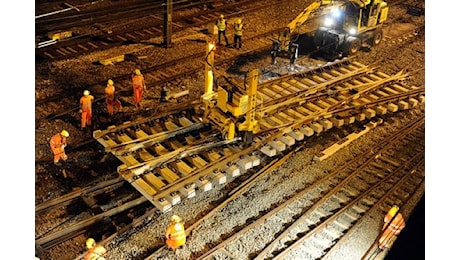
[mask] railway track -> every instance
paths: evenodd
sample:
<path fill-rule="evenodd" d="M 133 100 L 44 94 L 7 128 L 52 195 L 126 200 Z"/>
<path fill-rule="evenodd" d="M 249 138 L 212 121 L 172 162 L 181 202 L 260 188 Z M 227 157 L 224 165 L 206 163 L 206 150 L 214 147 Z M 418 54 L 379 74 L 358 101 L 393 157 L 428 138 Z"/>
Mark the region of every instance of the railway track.
<path fill-rule="evenodd" d="M 94 35 L 79 35 L 63 39 L 62 41 L 54 41 L 53 44 L 43 43 L 39 44 L 36 50 L 36 55 L 38 60 L 46 61 L 73 58 L 78 56 L 96 51 L 104 50 L 125 44 L 134 43 L 140 43 L 153 38 L 162 36 L 164 24 L 163 17 L 163 11 L 158 11 L 163 9 L 161 2 L 160 4 L 144 7 L 138 7 L 141 11 L 137 13 L 122 7 L 120 11 L 123 14 L 115 16 L 114 14 L 112 19 L 126 19 L 125 12 L 129 11 L 129 13 L 138 17 L 146 16 L 142 18 L 130 19 L 124 23 L 117 20 L 104 24 L 98 22 L 98 27 L 105 32 Z M 204 10 L 198 9 L 191 14 L 175 15 L 172 27 L 172 31 L 179 31 L 194 27 L 198 27 L 209 24 L 213 24 L 218 18 L 220 14 L 224 14 L 229 18 L 247 13 L 259 11 L 264 8 L 279 4 L 278 0 L 267 4 L 266 1 L 244 1 L 222 4 L 223 0 L 218 2 L 215 8 Z M 193 6 L 198 7 L 200 3 L 186 4 L 178 10 L 188 9 Z M 102 10 L 105 15 L 99 15 L 100 19 L 105 19 L 113 15 L 108 15 L 106 10 Z M 93 18 L 94 14 L 90 13 L 88 19 L 90 24 L 94 24 Z M 125 57 L 108 57 L 107 59 L 123 60 Z M 158 10 L 152 14 L 150 10 Z"/>
<path fill-rule="evenodd" d="M 202 63 L 196 61 L 204 58 L 204 52 L 196 52 L 177 59 L 144 68 L 143 73 L 148 85 L 154 88 L 162 85 L 168 82 L 172 82 L 191 75 L 195 75 L 203 69 L 204 62 Z M 103 81 L 83 87 L 73 89 L 71 94 L 67 90 L 42 99 L 36 100 L 36 107 L 37 115 L 46 119 L 50 120 L 67 116 L 79 110 L 74 101 L 84 89 L 88 89 L 93 93 L 102 93 L 106 83 L 105 78 Z M 216 66 L 224 67 L 238 60 L 246 58 L 254 57 L 263 53 L 267 55 L 271 47 L 272 41 L 279 29 L 276 29 L 245 38 L 245 45 L 252 47 L 244 52 L 230 48 L 222 49 L 217 47 L 216 54 Z M 397 46 L 414 38 L 414 30 L 418 30 L 418 28 L 410 28 L 402 34 L 395 34 L 391 32 L 396 28 L 388 28 L 387 36 L 383 40 L 382 46 L 386 44 Z M 118 89 L 119 97 L 127 97 L 132 95 L 132 89 L 125 86 L 130 86 L 131 82 L 130 73 L 112 78 L 119 85 Z M 298 58 L 298 61 L 303 63 L 308 67 L 319 63 L 308 61 L 309 57 Z M 290 72 L 286 70 L 280 69 L 276 72 L 283 75 Z M 100 103 L 105 99 L 101 98 L 96 98 L 96 103 Z M 326 61 L 322 61 L 318 64 L 324 64 Z M 273 66 L 267 70 L 269 70 L 277 67 Z M 104 109 L 101 104 L 100 110 Z M 296 68 L 300 70 L 303 68 Z"/>
<path fill-rule="evenodd" d="M 395 204 L 402 208 L 415 192 L 424 188 L 424 145 L 418 141 L 424 139 L 424 118 L 418 118 L 396 133 L 381 141 L 370 149 L 360 154 L 343 166 L 309 183 L 293 195 L 255 217 L 249 216 L 244 226 L 232 228 L 231 234 L 220 235 L 226 237 L 217 243 L 211 242 L 204 246 L 205 251 L 191 252 L 195 259 L 215 259 L 238 258 L 243 255 L 252 259 L 299 259 L 299 255 L 303 259 L 336 259 L 344 256 L 334 255 L 343 244 L 356 244 L 356 240 L 353 236 L 364 220 L 372 214 L 383 215 Z M 161 247 L 144 259 L 155 259 L 167 257 L 170 253 L 165 247 Z M 200 223 L 193 223 L 186 231 L 189 235 L 193 229 L 194 236 L 206 235 L 207 230 L 200 228 Z M 369 247 L 369 252 L 375 251 L 376 244 L 369 240 L 365 247 Z M 418 148 L 409 150 L 405 147 L 410 143 L 419 143 Z M 357 259 L 364 255 L 359 255 L 367 250 L 360 249 L 352 258 Z M 234 248 L 238 248 L 239 255 L 234 254 Z M 247 241 L 251 241 L 250 246 L 244 246 Z M 278 234 L 274 237 L 265 234 Z M 225 204 L 217 206 L 222 209 Z M 211 218 L 210 213 L 205 218 Z M 273 230 L 267 231 L 268 226 Z"/>
<path fill-rule="evenodd" d="M 101 182 L 87 187 L 77 188 L 73 191 L 57 198 L 46 201 L 40 204 L 36 205 L 35 210 L 36 217 L 45 216 L 54 212 L 59 216 L 49 221 L 57 222 L 55 221 L 61 218 L 59 215 L 61 211 L 72 212 L 78 210 L 78 214 L 72 216 L 64 220 L 50 229 L 36 237 L 36 247 L 41 250 L 45 250 L 62 243 L 83 233 L 88 233 L 92 226 L 104 221 L 104 228 L 100 228 L 100 232 L 110 232 L 110 230 L 118 230 L 130 223 L 135 218 L 135 214 L 141 211 L 138 206 L 147 201 L 145 198 L 134 192 L 132 188 L 126 184 L 120 176 L 113 179 Z M 47 221 L 42 221 L 43 225 Z M 149 208 L 144 205 L 143 208 Z"/>
<path fill-rule="evenodd" d="M 196 195 L 197 191 L 206 191 L 212 188 L 213 181 L 221 184 L 231 180 L 268 158 L 278 155 L 310 137 L 321 133 L 334 127 L 338 128 L 377 117 L 412 108 L 424 102 L 424 89 L 405 85 L 400 82 L 408 76 L 400 73 L 391 76 L 350 60 L 327 65 L 313 71 L 288 75 L 274 80 L 261 83 L 258 88 L 256 115 L 261 132 L 254 136 L 254 143 L 249 147 L 242 147 L 239 139 L 223 140 L 218 138 L 222 135 L 221 130 L 202 122 L 202 112 L 199 103 L 192 109 L 126 123 L 103 130 L 96 130 L 92 135 L 109 152 L 116 156 L 123 164 L 118 167 L 119 174 L 145 196 L 162 212 L 167 211 L 182 200 Z"/>
<path fill-rule="evenodd" d="M 256 113 L 262 129 L 261 133 L 254 138 L 254 148 L 248 149 L 240 146 L 238 138 L 227 143 L 222 141 L 220 132 L 211 125 L 206 125 L 201 122 L 202 111 L 199 103 L 193 101 L 187 105 L 152 115 L 144 114 L 144 118 L 114 125 L 95 133 L 94 138 L 123 163 L 118 169 L 120 176 L 145 197 L 132 204 L 122 205 L 122 212 L 139 205 L 147 209 L 143 215 L 114 233 L 101 243 L 108 243 L 112 238 L 152 217 L 155 212 L 169 210 L 183 201 L 232 181 L 237 177 L 256 176 L 256 170 L 265 167 L 269 161 L 280 158 L 314 137 L 332 128 L 344 128 L 359 122 L 365 123 L 374 118 L 386 118 L 399 111 L 413 108 L 424 103 L 424 89 L 405 85 L 406 74 L 386 75 L 362 64 L 350 60 L 330 64 L 314 70 L 283 76 L 278 79 L 271 79 L 272 71 L 261 70 L 261 76 L 265 81 L 260 82 L 258 101 L 261 107 Z M 160 84 L 170 81 L 178 75 L 190 75 L 203 68 L 201 66 L 178 73 L 178 67 L 174 61 L 168 63 L 166 73 L 155 73 L 159 66 L 145 73 L 154 82 Z M 81 229 L 74 233 L 73 227 L 38 242 L 47 247 L 52 247 L 87 229 Z M 41 205 L 41 211 L 47 211 L 57 207 L 63 207 L 81 195 L 75 195 L 61 204 L 56 201 Z M 230 63 L 238 53 L 232 49 L 228 49 L 219 59 Z M 385 212 L 388 205 L 370 207 L 366 212 Z M 390 44 L 401 43 L 401 39 L 387 38 L 383 40 Z M 218 254 L 228 254 L 229 250 L 225 248 L 226 241 L 223 247 L 219 245 Z M 282 249 L 271 249 L 270 255 L 283 255 Z M 272 42 L 266 36 L 260 45 L 267 47 Z M 114 215 L 93 218 L 94 224 Z M 130 85 L 127 77 L 119 77 L 123 84 Z M 232 80 L 231 84 L 241 88 L 242 82 Z M 316 157 L 316 161 L 322 161 L 326 154 L 321 154 Z M 335 243 L 325 240 L 317 243 Z M 195 54 L 194 59 L 204 54 Z M 153 202 L 154 209 L 147 201 Z M 403 37 L 403 41 L 412 37 Z M 126 94 L 130 90 L 121 90 Z M 188 232 L 198 225 L 193 225 Z M 335 249 L 325 249 L 331 252 Z M 332 214 L 331 219 L 337 218 Z"/>
<path fill-rule="evenodd" d="M 232 181 L 236 178 L 263 167 L 272 159 L 287 153 L 308 139 L 332 128 L 338 128 L 351 125 L 358 121 L 365 122 L 376 117 L 382 117 L 398 111 L 410 109 L 424 102 L 424 89 L 406 86 L 402 83 L 407 75 L 400 73 L 393 75 L 388 75 L 372 68 L 351 60 L 341 60 L 307 71 L 286 75 L 272 79 L 266 79 L 258 85 L 256 117 L 262 132 L 254 137 L 254 144 L 249 147 L 242 147 L 238 138 L 226 141 L 221 139 L 222 133 L 212 125 L 202 123 L 202 103 L 196 102 L 167 112 L 95 131 L 93 137 L 124 164 L 118 167 L 119 175 L 144 196 L 79 222 L 75 225 L 70 226 L 37 239 L 36 243 L 42 248 L 50 248 L 82 233 L 95 224 L 138 206 L 145 208 L 151 213 L 155 211 L 166 212 L 182 201 Z M 235 87 L 243 88 L 241 82 L 234 82 Z M 152 203 L 156 209 L 149 209 L 147 201 Z M 317 161 L 322 161 L 325 155 L 318 155 Z M 149 214 L 145 213 L 141 218 L 146 219 Z M 143 221 L 136 220 L 137 225 Z"/>

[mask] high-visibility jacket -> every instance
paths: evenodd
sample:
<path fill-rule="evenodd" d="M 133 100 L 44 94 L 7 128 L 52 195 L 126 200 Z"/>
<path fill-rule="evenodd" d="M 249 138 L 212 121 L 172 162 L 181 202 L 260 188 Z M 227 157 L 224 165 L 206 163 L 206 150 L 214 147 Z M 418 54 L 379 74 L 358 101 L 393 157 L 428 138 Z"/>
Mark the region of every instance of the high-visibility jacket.
<path fill-rule="evenodd" d="M 378 245 L 380 249 L 390 248 L 396 239 L 396 236 L 399 235 L 402 230 L 405 226 L 404 218 L 403 217 L 401 213 L 397 213 L 397 214 L 392 222 L 391 219 L 393 218 L 388 212 L 384 218 L 383 232 L 379 239 L 379 245 Z"/>
<path fill-rule="evenodd" d="M 80 107 L 82 111 L 86 111 L 91 113 L 92 111 L 92 103 L 94 99 L 94 96 L 90 95 L 86 96 L 82 96 L 80 100 Z"/>
<path fill-rule="evenodd" d="M 218 19 L 217 22 L 217 26 L 219 31 L 225 31 L 226 29 L 226 20 L 224 19 Z"/>
<path fill-rule="evenodd" d="M 235 24 L 234 27 L 234 34 L 238 36 L 242 36 L 243 32 L 243 24 L 241 23 L 239 24 Z"/>
<path fill-rule="evenodd" d="M 405 222 L 403 217 L 401 213 L 397 213 L 396 217 L 395 217 L 391 223 L 390 222 L 392 218 L 392 216 L 388 214 L 384 217 L 384 227 L 386 227 L 387 226 L 389 230 L 397 235 L 399 235 L 402 230 L 405 226 Z"/>
<path fill-rule="evenodd" d="M 115 89 L 113 85 L 107 85 L 105 89 L 105 93 L 106 97 L 110 99 L 111 98 L 113 99 L 115 91 Z"/>
<path fill-rule="evenodd" d="M 133 75 L 132 78 L 133 88 L 143 88 L 145 87 L 144 78 L 142 75 Z"/>
<path fill-rule="evenodd" d="M 171 248 L 175 249 L 185 244 L 186 240 L 186 236 L 184 227 L 183 223 L 179 223 L 173 222 L 168 227 L 166 231 L 166 244 Z"/>
<path fill-rule="evenodd" d="M 54 159 L 54 163 L 58 163 L 60 159 L 66 160 L 67 156 L 64 149 L 65 148 L 67 144 L 66 137 L 62 135 L 60 134 L 62 133 L 58 133 L 54 135 L 53 135 L 50 140 L 50 146 L 54 156 L 53 161 Z"/>
<path fill-rule="evenodd" d="M 84 257 L 84 260 L 105 260 L 106 249 L 103 246 L 97 245 L 96 246 L 88 250 Z"/>
<path fill-rule="evenodd" d="M 53 135 L 50 140 L 50 146 L 54 153 L 55 150 L 62 150 L 67 144 L 66 137 L 62 135 L 60 134 L 62 133 L 58 133 L 54 135 Z"/>

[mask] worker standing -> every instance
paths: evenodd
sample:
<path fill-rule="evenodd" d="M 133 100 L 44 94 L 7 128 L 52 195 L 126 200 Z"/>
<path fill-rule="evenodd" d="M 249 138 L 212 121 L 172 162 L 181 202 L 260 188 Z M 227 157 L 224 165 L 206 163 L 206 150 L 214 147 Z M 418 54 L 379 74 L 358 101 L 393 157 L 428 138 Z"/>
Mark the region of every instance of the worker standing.
<path fill-rule="evenodd" d="M 143 93 L 146 88 L 144 78 L 139 69 L 135 69 L 134 73 L 132 75 L 133 92 L 134 96 L 134 104 L 136 108 L 141 105 L 141 103 L 140 105 L 142 99 Z"/>
<path fill-rule="evenodd" d="M 65 148 L 67 145 L 67 139 L 69 135 L 68 131 L 64 130 L 60 131 L 62 132 L 56 134 L 51 137 L 50 142 L 50 146 L 52 151 L 54 155 L 54 162 L 55 166 L 60 164 L 59 162 L 61 158 L 64 161 L 66 161 L 68 157 L 65 152 Z"/>
<path fill-rule="evenodd" d="M 228 45 L 228 40 L 226 34 L 226 29 L 227 23 L 225 19 L 223 14 L 221 14 L 219 18 L 216 23 L 216 24 L 218 28 L 218 45 L 221 45 L 221 35 L 223 35 L 225 39 L 227 47 Z"/>
<path fill-rule="evenodd" d="M 92 112 L 92 103 L 94 100 L 94 96 L 90 95 L 90 93 L 88 90 L 84 90 L 83 95 L 80 99 L 80 103 L 81 121 L 81 127 L 82 131 L 86 126 L 91 126 Z"/>
<path fill-rule="evenodd" d="M 116 98 L 115 97 L 115 89 L 113 80 L 109 79 L 107 85 L 105 89 L 105 98 L 107 110 L 109 115 L 112 116 L 114 113 L 114 106 L 117 110 L 117 112 L 120 112 L 122 108 L 121 102 Z"/>
<path fill-rule="evenodd" d="M 387 213 L 384 218 L 384 224 L 382 228 L 382 234 L 379 239 L 379 248 L 381 249 L 390 248 L 397 237 L 405 226 L 405 222 L 403 217 L 401 213 L 399 213 L 399 207 L 395 205 Z"/>
<path fill-rule="evenodd" d="M 236 22 L 234 25 L 234 48 L 240 49 L 242 47 L 242 43 L 243 27 L 242 20 L 241 18 L 237 18 Z"/>
<path fill-rule="evenodd" d="M 176 215 L 172 215 L 170 219 L 171 222 L 166 231 L 166 242 L 167 246 L 175 252 L 177 248 L 185 244 L 186 240 L 184 225 L 180 217 Z"/>
<path fill-rule="evenodd" d="M 97 245 L 94 239 L 92 238 L 88 238 L 86 242 L 86 246 L 88 250 L 85 255 L 84 258 L 84 260 L 105 260 L 106 253 L 106 249 L 102 246 L 101 245 Z"/>

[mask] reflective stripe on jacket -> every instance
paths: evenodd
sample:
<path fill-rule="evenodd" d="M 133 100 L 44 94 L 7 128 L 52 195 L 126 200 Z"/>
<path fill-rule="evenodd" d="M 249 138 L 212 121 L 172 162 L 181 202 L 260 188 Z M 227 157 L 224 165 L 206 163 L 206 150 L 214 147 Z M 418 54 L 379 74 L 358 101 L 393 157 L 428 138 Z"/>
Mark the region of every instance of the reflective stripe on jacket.
<path fill-rule="evenodd" d="M 168 226 L 168 227 L 166 231 L 166 237 L 168 238 L 169 242 L 170 243 L 166 242 L 174 247 L 178 247 L 186 243 L 186 238 L 185 231 L 183 223 L 173 223 Z"/>
<path fill-rule="evenodd" d="M 385 226 L 392 232 L 393 232 L 397 235 L 400 233 L 405 226 L 404 218 L 403 217 L 401 213 L 398 213 L 391 223 L 388 225 L 392 218 L 392 216 L 388 214 L 384 217 Z"/>
<path fill-rule="evenodd" d="M 102 246 L 97 245 L 96 247 L 89 249 L 84 257 L 85 260 L 105 260 L 104 254 L 105 255 L 106 253 L 106 249 Z"/>

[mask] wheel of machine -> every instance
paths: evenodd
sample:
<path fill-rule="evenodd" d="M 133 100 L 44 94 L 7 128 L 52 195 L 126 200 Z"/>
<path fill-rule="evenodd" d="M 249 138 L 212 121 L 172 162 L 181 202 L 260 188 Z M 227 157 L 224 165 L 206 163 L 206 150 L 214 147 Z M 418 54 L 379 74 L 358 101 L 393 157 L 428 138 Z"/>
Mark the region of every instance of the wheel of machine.
<path fill-rule="evenodd" d="M 247 147 L 251 145 L 253 141 L 253 132 L 249 131 L 244 131 L 242 132 L 243 136 L 243 143 L 245 147 Z"/>
<path fill-rule="evenodd" d="M 376 46 L 380 44 L 383 38 L 383 31 L 381 29 L 377 29 L 374 34 L 374 38 L 373 36 L 371 43 L 372 46 Z"/>
<path fill-rule="evenodd" d="M 352 38 L 347 39 L 347 43 L 346 43 L 344 52 L 346 56 L 350 56 L 355 54 L 360 50 L 361 46 L 361 41 L 360 39 L 355 37 L 350 37 Z"/>

